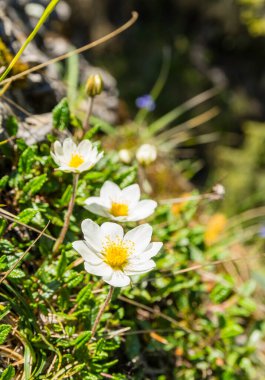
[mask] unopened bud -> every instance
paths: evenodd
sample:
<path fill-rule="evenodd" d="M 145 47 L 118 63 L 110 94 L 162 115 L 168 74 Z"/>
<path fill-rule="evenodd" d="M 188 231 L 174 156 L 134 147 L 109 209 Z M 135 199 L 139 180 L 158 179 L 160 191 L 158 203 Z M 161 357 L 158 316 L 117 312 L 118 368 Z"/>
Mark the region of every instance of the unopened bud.
<path fill-rule="evenodd" d="M 89 97 L 94 97 L 102 92 L 103 88 L 103 82 L 102 78 L 100 74 L 93 74 L 89 76 L 86 83 L 86 92 Z"/>
<path fill-rule="evenodd" d="M 126 164 L 129 164 L 131 162 L 132 158 L 132 153 L 127 149 L 121 149 L 118 153 L 120 161 Z"/>
<path fill-rule="evenodd" d="M 155 146 L 150 144 L 144 144 L 140 146 L 136 153 L 136 158 L 138 162 L 142 165 L 146 166 L 149 165 L 156 160 L 157 156 L 157 151 Z"/>

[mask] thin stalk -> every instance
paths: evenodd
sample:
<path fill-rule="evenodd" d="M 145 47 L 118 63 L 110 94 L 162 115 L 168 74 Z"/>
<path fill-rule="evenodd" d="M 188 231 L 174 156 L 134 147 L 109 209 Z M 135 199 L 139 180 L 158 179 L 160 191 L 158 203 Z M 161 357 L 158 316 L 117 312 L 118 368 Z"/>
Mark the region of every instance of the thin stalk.
<path fill-rule="evenodd" d="M 31 73 L 39 70 L 49 65 L 60 61 L 72 56 L 72 55 L 79 54 L 85 51 L 95 47 L 110 40 L 129 28 L 135 23 L 138 18 L 138 12 L 133 11 L 129 20 L 124 24 L 120 27 L 108 34 L 91 43 L 85 45 L 79 48 L 52 59 L 44 62 L 31 68 L 3 80 L 1 79 L 0 86 L 10 82 L 14 82 L 14 81 Z"/>
<path fill-rule="evenodd" d="M 89 119 L 91 115 L 92 111 L 93 103 L 94 98 L 90 96 L 88 97 L 86 113 L 85 118 L 83 124 L 83 135 L 88 131 L 89 127 Z"/>
<path fill-rule="evenodd" d="M 63 227 L 57 240 L 56 241 L 56 242 L 53 249 L 53 254 L 55 254 L 57 253 L 60 246 L 63 242 L 70 223 L 70 218 L 72 214 L 74 206 L 77 188 L 79 176 L 78 172 L 73 175 L 73 190 L 71 198 L 69 204 L 67 212 L 65 218 Z"/>
<path fill-rule="evenodd" d="M 46 20 L 57 4 L 60 0 L 51 0 L 50 2 L 44 11 L 36 25 L 33 30 L 27 38 L 26 40 L 21 47 L 18 52 L 12 60 L 9 65 L 1 76 L 0 78 L 0 82 L 3 81 L 14 66 L 19 59 L 23 52 L 29 44 L 35 37 L 39 30 Z"/>
<path fill-rule="evenodd" d="M 106 298 L 104 302 L 100 308 L 96 318 L 94 324 L 92 328 L 90 341 L 94 338 L 98 325 L 105 310 L 107 306 L 110 302 L 114 291 L 114 287 L 111 286 L 108 293 Z"/>

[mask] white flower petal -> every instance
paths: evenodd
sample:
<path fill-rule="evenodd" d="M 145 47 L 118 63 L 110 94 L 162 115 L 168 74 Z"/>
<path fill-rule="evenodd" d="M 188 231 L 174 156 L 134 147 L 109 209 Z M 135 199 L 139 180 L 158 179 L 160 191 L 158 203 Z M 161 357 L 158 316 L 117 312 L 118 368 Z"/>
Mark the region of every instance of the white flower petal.
<path fill-rule="evenodd" d="M 61 161 L 60 157 L 59 157 L 54 153 L 52 151 L 50 152 L 51 156 L 56 164 L 60 166 L 61 165 Z"/>
<path fill-rule="evenodd" d="M 92 143 L 87 139 L 86 139 L 82 141 L 78 144 L 77 151 L 84 159 L 89 158 L 89 156 L 91 153 L 92 147 Z"/>
<path fill-rule="evenodd" d="M 100 252 L 102 248 L 101 243 L 102 236 L 100 227 L 96 223 L 89 219 L 85 219 L 81 224 L 81 228 L 84 234 L 84 237 L 86 241 L 96 252 Z"/>
<path fill-rule="evenodd" d="M 100 192 L 100 197 L 107 199 L 111 199 L 115 200 L 120 198 L 121 196 L 121 191 L 119 187 L 114 183 L 110 181 L 106 181 L 103 185 Z"/>
<path fill-rule="evenodd" d="M 130 256 L 130 262 L 133 263 L 137 263 L 135 264 L 142 262 L 140 263 L 147 261 L 151 258 L 155 256 L 163 246 L 163 243 L 159 242 L 151 242 L 143 252 L 136 252 Z"/>
<path fill-rule="evenodd" d="M 91 264 L 96 265 L 101 263 L 102 261 L 101 254 L 99 253 L 96 254 L 95 251 L 92 251 L 85 241 L 80 240 L 72 243 L 73 248 L 82 256 L 85 261 Z"/>
<path fill-rule="evenodd" d="M 116 224 L 117 223 L 106 222 L 101 225 L 101 230 L 102 238 L 109 239 L 113 241 L 115 241 L 119 239 L 123 239 L 124 234 L 123 229 L 120 225 Z"/>
<path fill-rule="evenodd" d="M 128 286 L 130 283 L 130 278 L 125 274 L 121 271 L 113 271 L 112 276 L 109 278 L 108 278 L 104 276 L 103 279 L 105 282 L 112 286 L 117 287 L 121 287 Z"/>
<path fill-rule="evenodd" d="M 148 246 L 151 240 L 152 232 L 152 227 L 148 224 L 143 224 L 133 229 L 126 233 L 125 237 L 124 235 L 124 240 L 128 240 L 134 242 L 135 244 L 135 251 L 140 253 L 141 252 Z"/>
<path fill-rule="evenodd" d="M 89 211 L 97 215 L 99 215 L 105 217 L 109 217 L 111 216 L 109 212 L 108 213 L 108 208 L 101 203 L 103 203 L 101 199 L 102 198 L 97 197 L 91 197 L 91 199 L 89 198 L 85 201 L 85 205 L 84 207 Z M 95 198 L 95 201 L 94 199 L 94 202 L 92 198 Z M 96 198 L 98 198 L 97 200 Z"/>
<path fill-rule="evenodd" d="M 99 276 L 103 276 L 105 278 L 111 278 L 111 276 L 113 272 L 112 268 L 105 263 L 106 262 L 101 262 L 101 263 L 97 265 L 93 265 L 85 261 L 84 266 L 85 269 L 88 273 Z"/>
<path fill-rule="evenodd" d="M 66 172 L 70 172 L 77 173 L 76 168 L 71 167 L 64 164 L 62 164 L 56 169 L 54 170 L 60 170 Z"/>
<path fill-rule="evenodd" d="M 86 170 L 88 170 L 95 166 L 97 162 L 101 159 L 104 153 L 102 151 L 100 154 L 96 155 L 92 153 L 88 154 L 87 158 L 86 156 L 85 158 L 84 156 L 85 162 L 81 164 L 78 168 L 79 171 L 82 172 Z"/>
<path fill-rule="evenodd" d="M 70 161 L 72 153 L 74 153 L 76 150 L 76 145 L 71 138 L 68 138 L 64 140 L 63 144 L 63 148 L 64 158 L 67 162 Z"/>
<path fill-rule="evenodd" d="M 155 268 L 156 265 L 154 261 L 153 260 L 149 260 L 143 263 L 137 263 L 139 264 L 132 263 L 128 264 L 124 269 L 124 273 L 128 275 L 138 275 L 149 272 L 150 271 Z"/>
<path fill-rule="evenodd" d="M 138 184 L 134 184 L 127 187 L 122 190 L 122 198 L 127 201 L 130 205 L 130 207 L 132 207 L 136 205 L 140 198 L 140 189 Z"/>
<path fill-rule="evenodd" d="M 152 200 L 142 200 L 137 204 L 135 205 L 130 214 L 128 218 L 129 221 L 136 221 L 147 218 L 149 216 L 152 214 L 157 206 L 157 202 L 156 202 Z"/>
<path fill-rule="evenodd" d="M 94 163 L 89 160 L 88 161 L 84 161 L 81 165 L 79 165 L 77 169 L 80 173 L 87 170 L 91 169 L 94 165 Z"/>
<path fill-rule="evenodd" d="M 55 155 L 63 157 L 64 153 L 63 152 L 63 148 L 60 142 L 59 141 L 55 141 L 54 146 L 54 151 Z"/>

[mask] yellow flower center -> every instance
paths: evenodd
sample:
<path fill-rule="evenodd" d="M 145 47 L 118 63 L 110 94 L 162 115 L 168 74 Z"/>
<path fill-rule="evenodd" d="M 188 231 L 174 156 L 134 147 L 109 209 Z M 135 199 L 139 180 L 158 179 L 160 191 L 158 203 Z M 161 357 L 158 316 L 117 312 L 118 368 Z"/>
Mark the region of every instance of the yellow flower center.
<path fill-rule="evenodd" d="M 127 204 L 112 202 L 111 208 L 110 211 L 111 214 L 116 217 L 121 216 L 128 216 L 128 213 L 129 209 Z"/>
<path fill-rule="evenodd" d="M 115 270 L 123 270 L 123 269 L 126 265 L 128 263 L 128 259 L 134 248 L 134 243 L 130 241 L 124 241 L 120 239 L 113 241 L 109 239 L 108 238 L 106 243 L 103 247 L 102 253 L 104 256 L 104 260 L 109 266 Z"/>
<path fill-rule="evenodd" d="M 72 154 L 71 157 L 71 159 L 68 165 L 71 167 L 76 168 L 78 168 L 84 161 L 83 157 L 78 154 Z"/>

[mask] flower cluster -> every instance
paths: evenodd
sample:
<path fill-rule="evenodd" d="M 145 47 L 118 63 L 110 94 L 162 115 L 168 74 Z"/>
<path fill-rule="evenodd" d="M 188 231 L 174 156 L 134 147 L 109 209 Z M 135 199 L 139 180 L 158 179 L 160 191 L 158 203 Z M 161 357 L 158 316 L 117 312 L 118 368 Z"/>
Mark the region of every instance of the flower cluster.
<path fill-rule="evenodd" d="M 162 247 L 162 243 L 158 242 L 151 243 L 152 227 L 148 224 L 142 224 L 125 233 L 123 229 L 119 224 L 106 222 L 100 226 L 91 220 L 87 219 L 82 222 L 81 226 L 84 236 L 84 240 L 75 241 L 72 246 L 84 258 L 84 267 L 88 273 L 102 277 L 104 281 L 114 287 L 121 287 L 130 285 L 130 275 L 139 275 L 150 271 L 155 267 L 155 263 L 152 259 Z M 117 184 L 110 181 L 106 181 L 101 188 L 99 197 L 89 197 L 84 203 L 84 207 L 92 213 L 99 215 L 118 222 L 135 222 L 148 217 L 152 214 L 157 206 L 156 202 L 152 200 L 140 200 L 140 189 L 138 184 L 133 184 L 121 190 Z M 103 154 L 98 152 L 97 148 L 93 148 L 90 140 L 83 140 L 78 146 L 69 138 L 62 143 L 56 141 L 54 145 L 54 150 L 51 154 L 55 162 L 60 167 L 57 169 L 67 172 L 80 173 L 90 169 L 99 161 Z"/>

